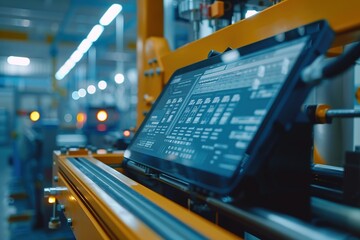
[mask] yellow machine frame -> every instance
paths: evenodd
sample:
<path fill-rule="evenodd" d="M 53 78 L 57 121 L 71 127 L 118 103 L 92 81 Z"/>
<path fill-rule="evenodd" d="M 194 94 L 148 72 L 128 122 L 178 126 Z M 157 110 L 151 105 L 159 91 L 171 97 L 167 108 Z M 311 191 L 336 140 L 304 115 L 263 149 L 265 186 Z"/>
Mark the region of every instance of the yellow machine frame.
<path fill-rule="evenodd" d="M 96 165 L 99 169 L 103 169 L 129 188 L 140 194 L 163 209 L 165 211 L 185 224 L 191 224 L 191 228 L 210 239 L 239 239 L 239 238 L 197 215 L 134 181 L 119 172 L 108 166 L 115 163 L 120 164 L 123 157 L 123 153 L 99 154 L 91 154 L 86 151 L 70 150 L 66 154 L 62 154 L 58 151 L 54 152 L 54 161 L 53 172 L 56 180 L 53 185 L 60 189 L 55 196 L 59 204 L 63 206 L 64 213 L 67 219 L 71 219 L 71 226 L 77 239 L 162 239 L 159 235 L 127 209 L 120 205 L 95 183 L 85 175 L 68 160 L 69 157 L 78 157 L 85 158 Z M 166 222 L 163 227 L 166 228 Z"/>
<path fill-rule="evenodd" d="M 237 48 L 320 19 L 327 19 L 337 35 L 334 47 L 340 46 L 360 39 L 360 19 L 358 11 L 360 7 L 360 0 L 349 0 L 345 3 L 333 0 L 286 0 L 267 9 L 250 18 L 241 21 L 216 32 L 209 36 L 172 51 L 163 37 L 163 0 L 138 0 L 138 26 L 137 59 L 139 78 L 138 94 L 137 127 L 141 124 L 144 116 L 160 93 L 163 87 L 175 70 L 186 65 L 205 59 L 210 50 L 223 51 L 228 47 Z M 59 203 L 64 205 L 66 218 L 72 218 L 72 227 L 76 237 L 80 239 L 156 239 L 160 238 L 155 232 L 139 219 L 126 209 L 115 201 L 73 165 L 67 160 L 69 156 L 76 156 L 85 157 L 100 168 L 106 171 L 133 190 L 137 192 L 186 224 L 191 223 L 191 227 L 210 239 L 233 239 L 237 237 L 193 213 L 132 180 L 122 174 L 120 169 L 115 170 L 105 164 L 120 164 L 123 154 L 99 155 L 76 151 L 65 154 L 54 152 L 54 168 L 53 175 L 58 176 L 57 182 L 53 182 L 54 186 L 65 187 L 65 191 L 60 191 L 56 197 Z"/>
<path fill-rule="evenodd" d="M 255 42 L 280 33 L 321 19 L 326 19 L 336 33 L 336 39 L 332 47 L 338 47 L 360 39 L 360 19 L 358 11 L 360 8 L 360 1 L 356 0 L 349 0 L 345 3 L 333 0 L 286 0 L 270 7 L 247 19 L 242 20 L 201 39 L 188 44 L 171 52 L 165 40 L 161 40 L 163 36 L 163 23 L 162 4 L 162 0 L 138 0 L 138 22 L 139 26 L 138 35 L 137 50 L 139 81 L 137 128 L 144 118 L 144 114 L 151 108 L 151 101 L 154 101 L 160 93 L 164 85 L 169 79 L 174 71 L 182 67 L 207 58 L 209 51 L 214 50 L 221 52 L 229 47 L 236 48 Z"/>

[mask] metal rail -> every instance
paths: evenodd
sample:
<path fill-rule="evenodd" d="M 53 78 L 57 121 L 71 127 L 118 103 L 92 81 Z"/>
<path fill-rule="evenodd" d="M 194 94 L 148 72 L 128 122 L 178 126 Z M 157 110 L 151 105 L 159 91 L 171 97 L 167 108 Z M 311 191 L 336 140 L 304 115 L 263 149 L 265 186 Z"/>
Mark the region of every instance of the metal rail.
<path fill-rule="evenodd" d="M 67 158 L 70 162 L 96 184 L 111 197 L 121 205 L 127 209 L 151 228 L 155 232 L 165 239 L 206 239 L 206 237 L 202 235 L 172 216 L 150 201 L 138 193 L 128 187 L 113 176 L 102 169 L 98 168 L 92 163 L 84 158 Z"/>
<path fill-rule="evenodd" d="M 360 117 L 360 110 L 346 109 L 333 109 L 335 110 L 329 109 L 326 113 L 326 117 L 329 118 L 351 118 Z"/>
<path fill-rule="evenodd" d="M 295 239 L 314 239 L 318 240 L 345 239 L 351 239 L 355 237 L 352 234 L 330 229 L 322 229 L 303 221 L 287 215 L 274 212 L 265 209 L 259 208 L 242 209 L 225 203 L 213 198 L 207 198 L 207 202 L 211 205 L 214 206 L 225 213 L 236 218 L 244 227 L 249 232 L 261 238 L 282 240 Z M 326 213 L 322 213 L 323 217 Z M 325 209 L 321 208 L 324 212 Z"/>
<path fill-rule="evenodd" d="M 325 219 L 333 225 L 350 232 L 360 237 L 360 208 L 344 205 L 332 202 L 318 198 L 312 197 L 311 200 L 312 211 L 316 216 L 321 217 Z"/>

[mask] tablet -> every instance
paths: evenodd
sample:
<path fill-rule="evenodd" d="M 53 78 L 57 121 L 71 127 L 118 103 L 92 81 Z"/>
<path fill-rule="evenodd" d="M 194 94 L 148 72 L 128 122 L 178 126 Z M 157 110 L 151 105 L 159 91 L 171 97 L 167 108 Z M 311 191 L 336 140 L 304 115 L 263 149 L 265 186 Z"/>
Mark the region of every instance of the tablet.
<path fill-rule="evenodd" d="M 294 122 L 302 104 L 311 88 L 300 80 L 300 72 L 317 57 L 329 48 L 334 35 L 326 21 L 318 21 L 246 46 L 241 47 L 177 70 L 172 76 L 143 122 L 125 153 L 124 167 L 151 175 L 155 178 L 172 182 L 205 194 L 228 195 L 235 192 L 246 175 L 255 175 L 256 171 L 267 160 L 265 152 L 270 151 L 280 134 Z"/>

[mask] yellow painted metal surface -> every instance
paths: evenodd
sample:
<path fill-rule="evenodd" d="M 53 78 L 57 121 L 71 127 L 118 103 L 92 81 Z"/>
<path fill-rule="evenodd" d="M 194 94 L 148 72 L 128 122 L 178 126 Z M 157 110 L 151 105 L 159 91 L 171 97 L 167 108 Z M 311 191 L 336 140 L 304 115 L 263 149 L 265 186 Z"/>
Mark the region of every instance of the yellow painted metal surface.
<path fill-rule="evenodd" d="M 12 31 L 0 30 L 0 39 L 12 40 L 19 41 L 26 41 L 30 38 L 29 37 L 27 33 L 19 32 Z"/>
<path fill-rule="evenodd" d="M 91 154 L 92 157 L 95 158 L 100 161 L 107 165 L 120 164 L 122 163 L 124 156 L 124 151 L 117 151 L 117 152 L 101 154 L 97 153 L 98 154 Z"/>
<path fill-rule="evenodd" d="M 93 159 L 88 159 L 100 168 L 106 170 L 119 180 L 157 205 L 161 208 L 191 227 L 197 231 L 210 239 L 240 239 L 240 238 L 228 232 L 216 225 L 206 220 L 185 208 L 156 193 L 140 184 L 130 179 L 124 175 L 119 173 L 115 171 L 109 171 L 107 166 L 104 165 L 100 162 Z M 176 239 L 175 235 L 173 239 Z"/>
<path fill-rule="evenodd" d="M 54 166 L 55 172 L 59 177 L 58 186 L 64 186 L 69 189 L 61 193 L 58 198 L 61 204 L 65 204 L 65 216 L 73 219 L 73 232 L 78 239 L 160 239 L 157 234 L 139 219 L 113 199 L 66 159 L 67 156 L 56 153 Z M 93 158 L 87 158 L 95 165 L 109 173 L 119 181 L 140 194 L 170 214 L 184 223 L 190 226 L 201 234 L 210 239 L 239 239 L 238 237 L 222 229 L 216 225 L 204 219 L 158 194 L 132 180 L 120 173 L 112 169 L 100 161 Z M 163 226 L 166 227 L 166 222 Z"/>
<path fill-rule="evenodd" d="M 152 78 L 154 78 L 149 81 L 146 82 L 154 82 L 154 80 L 161 83 L 161 87 L 163 87 L 164 83 L 162 79 L 163 79 L 163 71 L 164 67 L 162 62 L 158 60 L 163 56 L 167 54 L 170 52 L 170 48 L 166 39 L 162 37 L 151 37 L 146 40 L 145 48 L 146 46 L 146 53 L 145 57 L 149 65 L 145 68 L 147 72 L 154 72 L 153 76 L 148 76 Z"/>
<path fill-rule="evenodd" d="M 65 216 L 72 219 L 72 229 L 77 239 L 143 239 L 142 236 L 146 236 L 150 239 L 159 239 L 159 236 L 135 217 L 131 213 L 116 202 L 86 176 L 69 162 L 64 155 L 58 155 L 56 161 L 58 165 L 59 186 L 65 186 L 69 190 L 62 192 L 58 198 L 59 202 L 65 206 Z"/>
<path fill-rule="evenodd" d="M 143 94 L 138 96 L 138 105 L 141 104 L 142 108 L 142 112 L 138 112 L 138 124 L 143 119 L 139 119 L 144 117 L 144 112 L 147 112 L 151 109 L 152 105 L 160 93 L 164 86 L 163 77 L 163 67 L 162 63 L 158 60 L 161 56 L 169 52 L 170 50 L 169 46 L 165 38 L 159 37 L 149 37 L 145 42 L 145 50 L 142 56 L 144 64 L 143 67 L 143 73 L 139 74 L 144 78 L 142 82 L 141 87 L 145 90 Z"/>
<path fill-rule="evenodd" d="M 77 239 L 110 239 L 110 238 L 101 227 L 97 221 L 92 215 L 90 211 L 86 208 L 84 204 L 73 190 L 71 185 L 68 184 L 62 174 L 58 174 L 59 179 L 58 182 L 58 186 L 62 187 L 66 187 L 68 190 L 60 193 L 57 197 L 59 202 L 65 206 L 65 213 L 66 217 L 72 219 L 72 225 L 71 227 Z"/>
<path fill-rule="evenodd" d="M 138 78 L 138 93 L 137 116 L 137 122 L 136 126 L 138 127 L 144 118 L 144 114 L 151 108 L 151 104 L 143 96 L 148 96 L 156 98 L 162 89 L 162 83 L 161 79 L 153 79 L 146 77 L 144 73 L 149 70 L 149 64 L 148 59 L 146 56 L 146 49 L 145 44 L 149 37 L 163 37 L 163 0 L 137 0 L 137 18 L 138 22 L 137 45 L 137 66 L 139 75 Z"/>
<path fill-rule="evenodd" d="M 327 51 L 327 57 L 336 57 L 342 54 L 344 50 L 344 46 L 339 46 L 331 48 Z"/>
<path fill-rule="evenodd" d="M 322 19 L 327 19 L 330 24 L 335 31 L 337 36 L 334 46 L 339 46 L 360 39 L 360 19 L 359 14 L 360 4 L 360 0 L 348 0 L 344 2 L 332 0 L 287 0 L 266 9 L 251 18 L 245 19 L 218 31 L 209 36 L 191 43 L 172 52 L 164 56 L 160 59 L 164 66 L 164 78 L 166 82 L 175 70 L 206 58 L 209 51 L 213 49 L 220 52 L 224 51 L 228 47 L 237 48 L 266 38 L 311 22 Z"/>
<path fill-rule="evenodd" d="M 175 70 L 190 64 L 206 59 L 210 50 L 214 50 L 222 52 L 229 47 L 234 48 L 238 48 L 294 28 L 325 18 L 336 32 L 336 39 L 333 45 L 333 49 L 328 52 L 331 57 L 341 53 L 339 46 L 355 41 L 360 39 L 360 18 L 358 14 L 358 9 L 360 9 L 360 0 L 349 0 L 345 3 L 333 0 L 286 0 L 270 7 L 250 18 L 238 22 L 214 33 L 209 36 L 188 44 L 174 51 L 145 51 L 146 40 L 152 47 L 160 49 L 167 45 L 165 40 L 157 41 L 150 39 L 161 39 L 163 35 L 163 12 L 162 1 L 156 0 L 138 0 L 138 34 L 137 51 L 139 80 L 138 91 L 137 126 L 138 128 L 144 118 L 144 113 L 148 112 L 159 94 L 161 93 L 162 87 L 169 79 Z M 153 55 L 157 60 L 156 64 L 160 67 L 161 72 L 158 76 L 154 73 L 153 77 L 145 76 L 146 72 L 151 69 L 149 61 Z"/>
<path fill-rule="evenodd" d="M 357 99 L 358 104 L 360 104 L 360 88 L 359 86 L 356 90 L 355 95 L 356 101 Z"/>
<path fill-rule="evenodd" d="M 313 163 L 318 164 L 326 164 L 326 162 L 324 158 L 323 158 L 319 152 L 318 147 L 317 149 L 316 145 L 314 145 L 313 158 Z"/>
<path fill-rule="evenodd" d="M 210 16 L 213 18 L 218 18 L 224 15 L 224 2 L 222 1 L 215 1 L 210 7 Z"/>

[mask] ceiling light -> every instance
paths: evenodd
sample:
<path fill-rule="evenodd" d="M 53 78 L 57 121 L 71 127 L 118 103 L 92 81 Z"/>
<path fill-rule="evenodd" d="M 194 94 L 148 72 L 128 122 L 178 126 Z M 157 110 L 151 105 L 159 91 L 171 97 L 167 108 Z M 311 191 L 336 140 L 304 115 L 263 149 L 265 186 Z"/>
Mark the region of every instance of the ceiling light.
<path fill-rule="evenodd" d="M 106 81 L 102 80 L 98 82 L 98 88 L 101 90 L 105 90 L 107 88 L 107 84 Z"/>
<path fill-rule="evenodd" d="M 31 20 L 25 19 L 23 21 L 22 19 L 22 24 L 20 24 L 24 27 L 29 27 L 31 22 L 29 21 Z"/>
<path fill-rule="evenodd" d="M 137 82 L 138 74 L 136 68 L 130 68 L 127 72 L 127 80 L 128 78 L 130 82 L 134 84 L 138 83 Z"/>
<path fill-rule="evenodd" d="M 88 39 L 84 39 L 80 44 L 77 49 L 79 51 L 84 54 L 85 53 L 87 52 L 92 45 L 92 42 Z"/>
<path fill-rule="evenodd" d="M 7 58 L 7 62 L 12 65 L 23 66 L 28 66 L 30 63 L 30 59 L 26 57 L 10 56 Z"/>
<path fill-rule="evenodd" d="M 75 91 L 72 93 L 72 97 L 74 100 L 78 100 L 80 98 L 78 92 L 79 91 Z"/>
<path fill-rule="evenodd" d="M 65 64 L 56 72 L 55 77 L 58 80 L 62 80 L 68 73 L 71 69 L 72 68 L 68 68 Z"/>
<path fill-rule="evenodd" d="M 87 92 L 90 94 L 94 94 L 96 91 L 96 87 L 93 85 L 89 85 L 87 88 Z"/>
<path fill-rule="evenodd" d="M 78 113 L 76 118 L 78 123 L 84 123 L 86 120 L 86 114 L 82 112 L 80 112 Z M 68 198 L 71 200 L 74 200 L 72 199 Z"/>
<path fill-rule="evenodd" d="M 81 51 L 77 50 L 70 56 L 70 59 L 75 63 L 76 63 L 80 61 L 83 55 L 83 53 Z"/>
<path fill-rule="evenodd" d="M 68 123 L 70 123 L 71 122 L 73 118 L 71 114 L 69 113 L 68 113 L 64 115 L 64 121 Z"/>
<path fill-rule="evenodd" d="M 74 67 L 76 63 L 71 59 L 68 59 L 63 66 L 67 69 L 69 69 L 69 71 Z"/>
<path fill-rule="evenodd" d="M 117 74 L 116 74 L 114 78 L 116 83 L 118 84 L 122 84 L 123 83 L 125 79 L 123 74 L 119 73 Z"/>
<path fill-rule="evenodd" d="M 254 10 L 247 10 L 246 15 L 245 13 L 245 18 L 248 18 L 258 13 L 258 11 Z"/>
<path fill-rule="evenodd" d="M 107 120 L 108 116 L 107 112 L 105 110 L 102 110 L 98 111 L 98 112 L 96 116 L 98 121 L 103 122 Z"/>
<path fill-rule="evenodd" d="M 79 45 L 77 49 L 71 56 L 63 66 L 56 72 L 55 77 L 58 80 L 62 80 L 81 59 L 83 55 L 89 50 L 92 45 L 100 36 L 104 30 L 104 26 L 106 26 L 111 23 L 112 20 L 119 14 L 122 9 L 122 6 L 118 4 L 113 4 L 104 14 L 99 21 L 100 24 L 95 25 L 91 30 L 87 36 Z M 104 88 L 106 88 L 106 84 Z"/>
<path fill-rule="evenodd" d="M 91 42 L 95 42 L 100 36 L 102 33 L 104 29 L 105 28 L 101 25 L 98 24 L 94 26 L 91 30 L 87 36 L 87 39 L 91 41 Z"/>
<path fill-rule="evenodd" d="M 86 90 L 83 88 L 82 88 L 78 90 L 78 93 L 79 97 L 85 97 L 86 95 Z"/>
<path fill-rule="evenodd" d="M 62 80 L 65 76 L 65 74 L 64 74 L 59 71 L 57 73 L 56 71 L 55 78 L 58 80 Z"/>
<path fill-rule="evenodd" d="M 56 72 L 55 77 L 57 80 L 62 80 L 65 76 L 65 72 L 63 67 L 61 68 Z"/>
<path fill-rule="evenodd" d="M 40 113 L 37 111 L 33 111 L 29 114 L 31 115 L 29 116 L 31 121 L 35 122 L 39 120 L 40 118 Z"/>
<path fill-rule="evenodd" d="M 121 12 L 122 8 L 123 7 L 119 4 L 114 4 L 110 6 L 110 7 L 104 14 L 99 21 L 100 24 L 104 26 L 106 26 L 110 24 L 117 15 Z"/>

